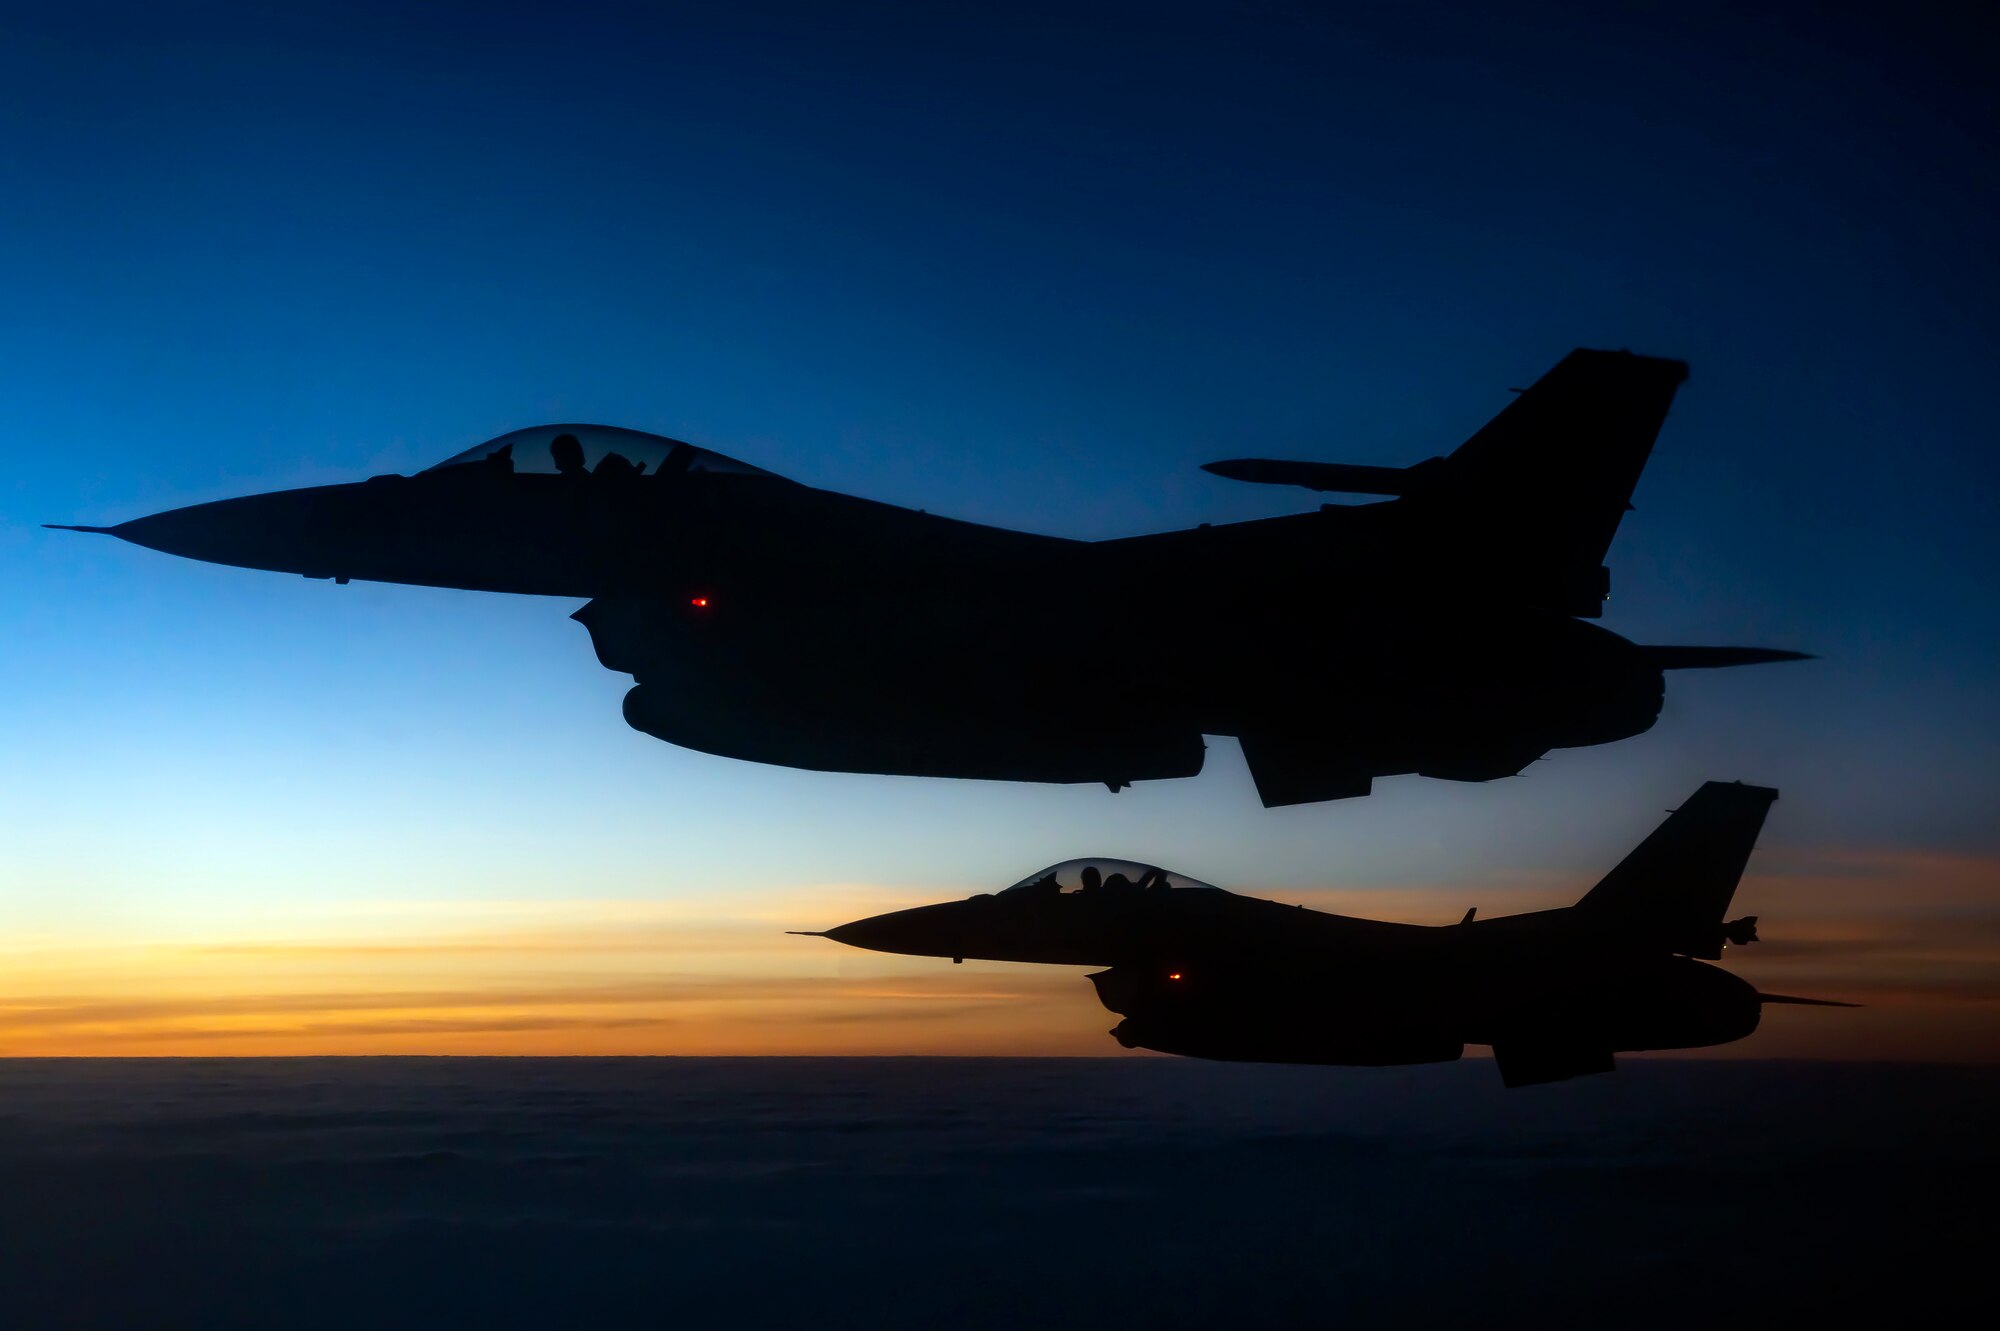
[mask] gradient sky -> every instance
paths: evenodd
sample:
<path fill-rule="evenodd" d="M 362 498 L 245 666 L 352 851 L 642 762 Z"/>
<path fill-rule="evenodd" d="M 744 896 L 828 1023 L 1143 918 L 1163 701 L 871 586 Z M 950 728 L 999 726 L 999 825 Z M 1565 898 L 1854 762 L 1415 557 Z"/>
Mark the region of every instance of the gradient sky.
<path fill-rule="evenodd" d="M 1077 972 L 894 961 L 780 933 L 996 886 L 1078 853 L 1125 854 L 1242 890 L 1422 922 L 1569 902 L 1704 778 L 1746 779 L 1783 789 L 1738 904 L 1765 924 L 1739 969 L 1767 987 L 1868 1001 L 1860 1015 L 1786 1009 L 1737 1052 L 2000 1059 L 1999 566 L 1993 414 L 2000 335 L 1992 24 L 1920 6 L 1818 7 L 1811 23 L 1694 4 L 1521 7 L 1222 5 L 979 6 L 79 4 L 12 18 L 0 58 L 0 368 L 0 992 L 0 1052 L 1116 1052 Z M 1368 800 L 1262 810 L 1232 740 L 1213 741 L 1204 775 L 1120 792 L 802 773 L 680 751 L 629 730 L 569 602 L 315 581 L 202 565 L 36 524 L 113 521 L 232 494 L 418 469 L 497 433 L 546 420 L 601 420 L 686 438 L 809 483 L 1006 526 L 1097 538 L 1301 510 L 1313 497 L 1207 477 L 1199 462 L 1258 454 L 1398 465 L 1449 450 L 1574 345 L 1682 357 L 1693 366 L 1612 553 L 1608 627 L 1642 642 L 1769 644 L 1819 653 L 1810 664 L 1676 676 L 1656 729 L 1483 787 L 1391 778 Z"/>

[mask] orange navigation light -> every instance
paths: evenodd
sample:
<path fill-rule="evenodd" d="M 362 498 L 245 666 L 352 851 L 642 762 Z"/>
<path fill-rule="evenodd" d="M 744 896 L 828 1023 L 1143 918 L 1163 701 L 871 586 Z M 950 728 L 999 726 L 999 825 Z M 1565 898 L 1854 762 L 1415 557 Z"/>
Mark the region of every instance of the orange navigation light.
<path fill-rule="evenodd" d="M 1168 974 L 1167 978 L 1172 981 L 1180 981 L 1182 978 L 1182 973 L 1177 971 Z"/>
<path fill-rule="evenodd" d="M 707 608 L 709 604 L 709 598 L 705 596 L 698 596 L 691 599 L 690 605 L 696 608 Z"/>

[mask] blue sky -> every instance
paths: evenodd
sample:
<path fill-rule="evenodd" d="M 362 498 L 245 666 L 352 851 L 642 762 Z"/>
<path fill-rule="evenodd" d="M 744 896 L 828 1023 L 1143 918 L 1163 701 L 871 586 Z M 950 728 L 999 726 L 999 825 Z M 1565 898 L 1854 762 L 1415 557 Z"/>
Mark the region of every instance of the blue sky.
<path fill-rule="evenodd" d="M 1766 846 L 1993 856 L 1996 771 L 1995 282 L 1990 28 L 1922 8 L 1826 10 L 1810 24 L 1691 6 L 1618 5 L 1493 17 L 1477 6 L 1142 6 L 1010 7 L 299 6 L 83 4 L 15 20 L 0 65 L 0 142 L 13 197 L 0 215 L 0 427 L 11 442 L 0 487 L 0 902 L 20 932 L 201 930 L 272 902 L 670 898 L 727 909 L 731 893 L 867 883 L 926 898 L 1011 881 L 1039 864 L 1094 850 L 1160 861 L 1232 886 L 1445 884 L 1545 871 L 1567 899 L 1703 778 L 1745 778 L 1783 788 Z M 314 582 L 190 563 L 36 524 L 111 521 L 232 494 L 418 469 L 491 435 L 544 420 L 603 420 L 689 439 L 809 483 L 1012 527 L 1099 537 L 1298 510 L 1312 498 L 1207 477 L 1199 462 L 1259 454 L 1398 465 L 1449 450 L 1574 345 L 1680 356 L 1693 366 L 1612 554 L 1611 628 L 1639 641 L 1770 644 L 1820 653 L 1810 664 L 1676 676 L 1656 730 L 1486 787 L 1391 779 L 1370 800 L 1263 811 L 1230 741 L 1216 741 L 1203 777 L 1121 792 L 796 773 L 678 751 L 629 730 L 567 602 Z"/>

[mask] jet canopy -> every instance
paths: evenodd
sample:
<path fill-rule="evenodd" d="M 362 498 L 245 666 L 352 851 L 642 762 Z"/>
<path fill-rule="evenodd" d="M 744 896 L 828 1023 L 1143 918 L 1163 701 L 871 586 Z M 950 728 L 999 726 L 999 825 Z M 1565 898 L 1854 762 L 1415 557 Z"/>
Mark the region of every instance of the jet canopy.
<path fill-rule="evenodd" d="M 1015 898 L 1031 895 L 1111 894 L 1166 889 L 1222 890 L 1202 881 L 1137 862 L 1101 857 L 1087 857 L 1064 862 L 1043 870 L 1006 889 L 1001 895 Z"/>
<path fill-rule="evenodd" d="M 549 424 L 518 430 L 498 436 L 436 464 L 427 471 L 477 464 L 520 473 L 555 474 L 565 472 L 602 474 L 611 472 L 648 477 L 696 472 L 766 476 L 774 473 L 681 441 L 626 428 L 588 424 Z"/>

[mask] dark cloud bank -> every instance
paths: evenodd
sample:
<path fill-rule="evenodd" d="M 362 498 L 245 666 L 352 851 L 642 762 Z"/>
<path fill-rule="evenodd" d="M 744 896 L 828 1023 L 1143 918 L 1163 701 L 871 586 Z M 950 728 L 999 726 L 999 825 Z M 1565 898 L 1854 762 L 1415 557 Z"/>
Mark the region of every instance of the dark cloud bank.
<path fill-rule="evenodd" d="M 0 1061 L 0 1317 L 8 1327 L 498 1328 L 819 1326 L 881 1328 L 1797 1324 L 1873 1314 L 1905 1324 L 1974 1308 L 1994 1227 L 2000 1068 L 1749 1062 L 1636 1062 L 1613 1077 L 1503 1094 L 1489 1064 L 1376 1072 L 1207 1065 L 1173 1060 L 699 1059 L 397 1059 Z"/>

